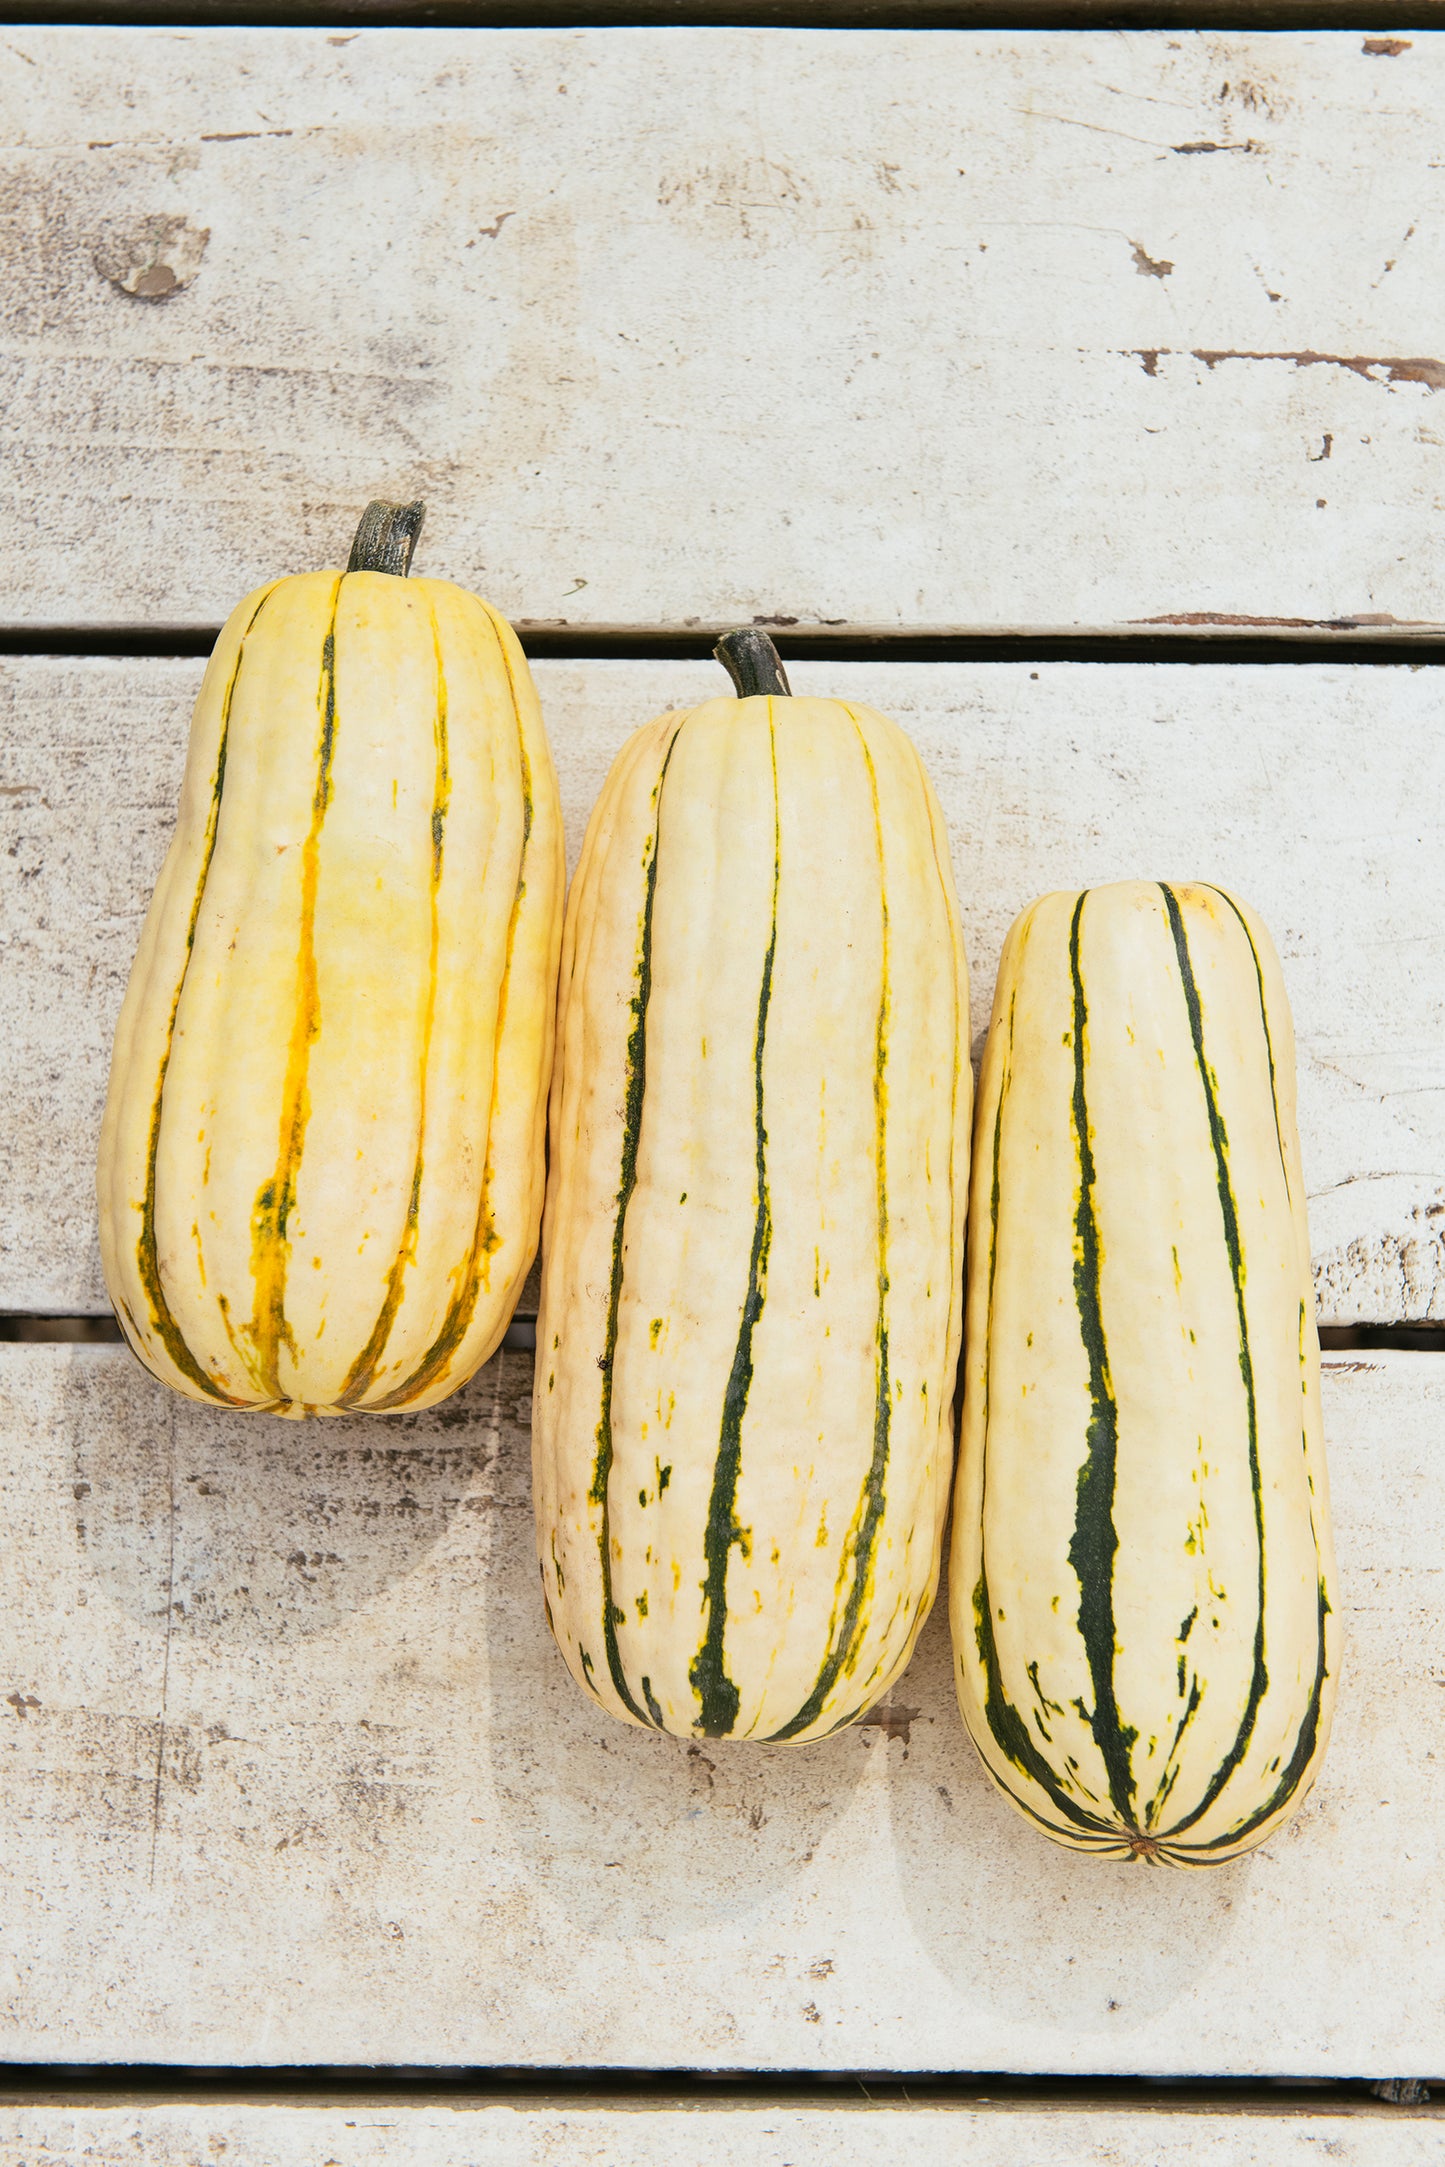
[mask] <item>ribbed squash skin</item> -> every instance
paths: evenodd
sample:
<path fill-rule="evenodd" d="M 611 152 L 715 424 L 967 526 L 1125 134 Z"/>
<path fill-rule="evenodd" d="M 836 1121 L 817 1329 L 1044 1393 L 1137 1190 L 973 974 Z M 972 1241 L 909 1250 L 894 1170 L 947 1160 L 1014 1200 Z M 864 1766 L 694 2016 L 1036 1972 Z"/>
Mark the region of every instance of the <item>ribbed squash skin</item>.
<path fill-rule="evenodd" d="M 876 1701 L 906 1662 L 936 1586 L 951 1467 L 970 1104 L 966 972 L 943 822 L 911 743 L 882 715 L 824 700 L 753 697 L 666 715 L 628 741 L 594 812 L 571 893 L 564 946 L 533 1428 L 539 1558 L 550 1623 L 575 1678 L 622 1719 L 681 1734 L 800 1742 L 842 1727 Z"/>
<path fill-rule="evenodd" d="M 1132 882 L 1038 901 L 1014 925 L 1005 948 L 981 1079 L 971 1208 L 964 1421 L 951 1562 L 952 1621 L 961 1712 L 994 1782 L 1034 1824 L 1061 1842 L 1103 1857 L 1140 1856 L 1189 1867 L 1218 1863 L 1267 1838 L 1308 1790 L 1326 1744 L 1338 1662 L 1313 1293 L 1295 1114 L 1294 1042 L 1286 996 L 1270 936 L 1249 909 L 1213 887 Z"/>
<path fill-rule="evenodd" d="M 564 873 L 556 782 L 527 665 L 511 631 L 483 602 L 448 583 L 365 572 L 289 577 L 248 596 L 223 629 L 197 701 L 176 835 L 155 890 L 117 1030 L 99 1166 L 100 1239 L 107 1283 L 130 1345 L 156 1376 L 194 1399 L 288 1415 L 423 1407 L 455 1390 L 498 1343 L 537 1243 Z"/>

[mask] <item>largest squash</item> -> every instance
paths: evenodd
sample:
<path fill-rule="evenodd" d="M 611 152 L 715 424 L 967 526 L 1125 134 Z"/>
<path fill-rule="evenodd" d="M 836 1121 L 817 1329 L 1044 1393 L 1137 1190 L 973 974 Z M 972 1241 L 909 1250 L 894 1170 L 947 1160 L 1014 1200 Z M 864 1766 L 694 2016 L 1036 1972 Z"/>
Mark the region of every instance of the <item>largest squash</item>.
<path fill-rule="evenodd" d="M 347 569 L 280 579 L 247 597 L 220 633 L 195 710 L 177 832 L 154 893 L 117 1030 L 99 1163 L 100 1234 L 106 1280 L 129 1344 L 157 1377 L 197 1401 L 288 1414 L 420 1408 L 455 1390 L 498 1343 L 536 1246 L 543 1185 L 542 1127 L 550 1062 L 564 867 L 556 784 L 529 671 L 510 627 L 483 602 L 449 582 L 406 578 L 420 507 L 371 507 Z"/>
<path fill-rule="evenodd" d="M 935 1588 L 951 1464 L 971 1085 L 965 966 L 943 822 L 913 746 L 893 722 L 862 706 L 792 696 L 759 636 L 735 634 L 722 650 L 745 695 L 665 715 L 628 741 L 595 809 L 568 900 L 533 1423 L 538 1550 L 549 1620 L 574 1677 L 604 1708 L 630 1722 L 682 1734 L 799 1742 L 841 1727 L 879 1698 L 907 1660 Z"/>

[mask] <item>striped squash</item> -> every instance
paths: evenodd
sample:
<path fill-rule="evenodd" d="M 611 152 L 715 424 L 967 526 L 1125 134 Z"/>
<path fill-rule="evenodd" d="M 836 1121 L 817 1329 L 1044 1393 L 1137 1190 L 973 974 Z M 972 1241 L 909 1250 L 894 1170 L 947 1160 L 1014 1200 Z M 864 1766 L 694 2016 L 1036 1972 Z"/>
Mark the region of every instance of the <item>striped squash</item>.
<path fill-rule="evenodd" d="M 498 1344 L 537 1244 L 564 880 L 556 782 L 528 669 L 511 629 L 482 601 L 447 582 L 406 578 L 422 507 L 370 507 L 348 569 L 281 579 L 248 596 L 220 633 L 195 709 L 177 831 L 154 893 L 116 1034 L 98 1177 L 102 1255 L 109 1291 L 129 1344 L 154 1375 L 195 1400 L 286 1415 L 420 1408 L 452 1393 Z"/>
<path fill-rule="evenodd" d="M 966 972 L 944 824 L 914 748 L 897 726 L 865 707 L 789 695 L 769 641 L 736 633 L 720 648 L 741 694 L 661 717 L 626 743 L 593 814 L 569 901 L 562 970 L 533 1432 L 539 1558 L 549 1621 L 576 1681 L 614 1716 L 675 1734 L 791 1742 L 820 1737 L 858 1718 L 905 1665 L 936 1587 L 951 1471 L 970 1099 Z"/>
<path fill-rule="evenodd" d="M 1133 882 L 1037 901 L 1015 924 L 1005 946 L 980 1086 L 970 1241 L 964 1419 L 951 1560 L 951 1611 L 962 1716 L 996 1785 L 1043 1832 L 1083 1852 L 1200 1867 L 1227 1859 L 1268 1837 L 1308 1790 L 1326 1744 L 1338 1659 L 1313 1297 L 1295 1113 L 1293 1032 L 1279 966 L 1267 932 L 1251 911 L 1214 887 Z"/>

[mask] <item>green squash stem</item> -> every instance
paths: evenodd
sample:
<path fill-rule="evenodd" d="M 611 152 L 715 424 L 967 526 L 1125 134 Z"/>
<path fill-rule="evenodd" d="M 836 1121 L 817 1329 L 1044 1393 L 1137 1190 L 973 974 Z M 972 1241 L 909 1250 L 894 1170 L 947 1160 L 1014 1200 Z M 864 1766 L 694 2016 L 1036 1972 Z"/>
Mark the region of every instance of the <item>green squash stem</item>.
<path fill-rule="evenodd" d="M 748 627 L 730 631 L 720 639 L 713 650 L 716 659 L 727 669 L 739 698 L 758 696 L 791 696 L 787 677 L 773 641 L 766 633 L 756 628 Z"/>
<path fill-rule="evenodd" d="M 405 578 L 408 574 L 425 513 L 425 504 L 419 501 L 401 504 L 375 499 L 367 506 L 358 525 L 347 567 L 347 572 L 372 571 Z"/>

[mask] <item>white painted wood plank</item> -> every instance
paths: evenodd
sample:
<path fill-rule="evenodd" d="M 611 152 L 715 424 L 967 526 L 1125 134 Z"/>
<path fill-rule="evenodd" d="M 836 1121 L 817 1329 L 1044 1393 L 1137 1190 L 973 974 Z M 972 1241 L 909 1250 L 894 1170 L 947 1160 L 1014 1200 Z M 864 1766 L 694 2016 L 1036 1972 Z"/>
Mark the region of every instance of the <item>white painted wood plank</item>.
<path fill-rule="evenodd" d="M 1445 166 L 1437 156 L 1445 39 L 1418 32 L 1387 50 L 1362 36 L 611 29 L 573 31 L 73 30 L 25 26 L 0 51 L 0 347 L 7 412 L 0 490 L 10 547 L 0 617 L 21 624 L 213 623 L 261 577 L 338 561 L 366 497 L 417 491 L 432 504 L 422 557 L 529 622 L 682 624 L 763 615 L 860 626 L 1387 625 L 1441 617 L 1435 541 L 1445 462 L 1438 296 L 1445 282 Z"/>
<path fill-rule="evenodd" d="M 874 2106 L 565 2104 L 560 2102 L 400 2104 L 393 2097 L 311 2105 L 193 2102 L 0 2106 L 0 2164 L 10 2167 L 178 2167 L 221 2159 L 233 2167 L 441 2167 L 711 2167 L 874 2167 L 882 2157 L 903 2167 L 1316 2167 L 1322 2155 L 1336 2167 L 1436 2167 L 1444 2118 L 1438 2112 L 1355 2109 L 1278 2113 L 946 2105 Z"/>
<path fill-rule="evenodd" d="M 1445 752 L 1436 675 L 1411 669 L 806 664 L 793 669 L 797 688 L 860 698 L 897 715 L 916 737 L 947 812 L 973 977 L 975 1033 L 985 1027 L 1001 940 L 1015 912 L 1048 888 L 1147 874 L 1218 879 L 1254 902 L 1272 928 L 1283 957 L 1300 1039 L 1301 1119 L 1322 1317 L 1329 1323 L 1445 1318 L 1445 872 L 1435 813 L 1445 799 Z M 66 1313 L 105 1309 L 94 1227 L 93 1161 L 113 1024 L 152 881 L 171 829 L 197 661 L 29 660 L 0 664 L 0 1100 L 14 1110 L 0 1135 L 0 1308 Z M 726 682 L 711 663 L 541 663 L 536 672 L 559 766 L 571 857 L 610 760 L 630 729 L 661 709 L 711 696 Z"/>
<path fill-rule="evenodd" d="M 1329 1361 L 1324 1384 L 1348 1653 L 1334 1737 L 1318 1787 L 1281 1837 L 1237 1863 L 1195 1876 L 1083 1860 L 1039 1838 L 989 1787 L 956 1716 L 941 1609 L 887 1709 L 833 1741 L 799 1749 L 687 1744 L 615 1725 L 579 1696 L 548 1639 L 537 1594 L 528 1497 L 528 1360 L 504 1354 L 457 1400 L 416 1418 L 296 1425 L 210 1414 L 156 1388 L 121 1349 L 0 1348 L 0 1460 L 9 1531 L 0 1601 L 0 1815 L 8 1879 L 0 1969 L 7 2055 L 17 2060 L 334 2063 L 1428 2075 L 1445 2067 L 1445 1950 L 1438 1929 L 1445 1810 L 1440 1690 L 1445 1682 L 1445 1364 L 1426 1354 Z"/>

